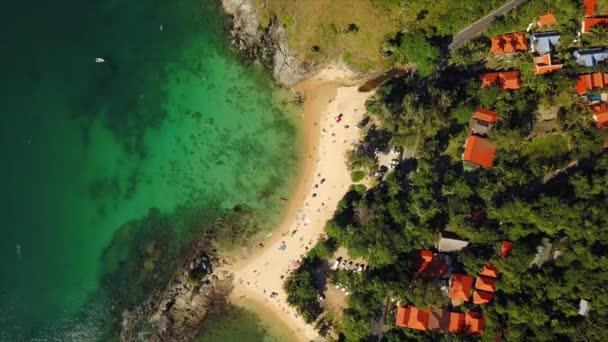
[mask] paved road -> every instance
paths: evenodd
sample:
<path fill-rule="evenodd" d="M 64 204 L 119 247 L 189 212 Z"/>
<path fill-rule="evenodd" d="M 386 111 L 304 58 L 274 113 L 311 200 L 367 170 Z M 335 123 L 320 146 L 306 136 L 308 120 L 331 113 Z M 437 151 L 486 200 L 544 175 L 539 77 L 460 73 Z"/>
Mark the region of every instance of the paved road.
<path fill-rule="evenodd" d="M 449 46 L 448 45 L 449 50 L 454 50 L 461 46 L 472 38 L 479 34 L 487 28 L 489 24 L 493 21 L 498 17 L 503 15 L 507 13 L 528 0 L 511 0 L 502 6 L 462 30 L 452 37 L 453 39 Z"/>

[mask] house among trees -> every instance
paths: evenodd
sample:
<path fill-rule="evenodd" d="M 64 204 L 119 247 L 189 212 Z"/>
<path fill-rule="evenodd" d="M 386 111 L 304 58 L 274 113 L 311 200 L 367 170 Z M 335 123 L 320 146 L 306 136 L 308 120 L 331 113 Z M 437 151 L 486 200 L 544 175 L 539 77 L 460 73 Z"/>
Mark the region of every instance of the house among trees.
<path fill-rule="evenodd" d="M 575 59 L 577 64 L 583 66 L 589 67 L 593 67 L 597 66 L 602 62 L 608 57 L 608 49 L 596 48 L 591 49 L 583 50 L 577 50 L 573 52 L 573 56 Z"/>
<path fill-rule="evenodd" d="M 461 312 L 451 312 L 444 309 L 435 308 L 430 310 L 429 330 L 430 330 L 442 333 L 459 332 L 463 330 L 465 322 L 465 314 Z"/>
<path fill-rule="evenodd" d="M 506 257 L 510 252 L 512 248 L 513 244 L 511 241 L 504 240 L 501 245 L 500 256 L 503 259 L 507 258 Z"/>
<path fill-rule="evenodd" d="M 557 19 L 556 18 L 552 12 L 548 12 L 546 13 L 538 16 L 537 26 L 548 26 L 553 25 L 557 23 Z"/>
<path fill-rule="evenodd" d="M 589 33 L 594 26 L 599 25 L 608 25 L 608 17 L 595 17 L 598 0 L 583 0 L 583 6 L 585 13 L 585 17 L 582 22 L 582 26 L 581 33 Z"/>
<path fill-rule="evenodd" d="M 397 310 L 397 314 L 396 321 L 395 325 L 399 327 L 407 328 L 426 331 L 428 329 L 429 321 L 429 309 L 421 309 L 411 306 L 404 306 L 400 305 Z"/>
<path fill-rule="evenodd" d="M 557 45 L 561 36 L 558 31 L 548 31 L 544 32 L 540 32 L 532 33 L 530 40 L 531 53 L 536 53 L 540 55 L 551 53 Z"/>
<path fill-rule="evenodd" d="M 600 129 L 608 129 L 608 107 L 606 104 L 602 103 L 603 104 L 594 105 L 590 107 L 591 109 L 594 113 L 594 119 L 597 123 L 597 127 Z"/>
<path fill-rule="evenodd" d="M 517 32 L 515 33 L 510 33 L 497 36 L 491 38 L 492 49 L 491 47 L 492 53 L 496 55 L 513 53 L 517 51 L 523 51 L 527 50 L 527 43 L 524 32 Z"/>
<path fill-rule="evenodd" d="M 415 278 L 431 279 L 440 279 L 448 277 L 450 275 L 452 262 L 450 257 L 446 254 L 434 253 L 429 250 L 422 250 L 420 253 L 420 267 L 416 273 Z"/>
<path fill-rule="evenodd" d="M 481 76 L 481 88 L 484 88 L 496 85 L 502 90 L 513 90 L 521 88 L 520 71 L 508 71 L 506 72 L 493 72 L 483 73 Z"/>
<path fill-rule="evenodd" d="M 498 113 L 494 111 L 488 109 L 482 108 L 478 108 L 474 113 L 471 120 L 470 125 L 471 130 L 475 133 L 480 134 L 487 134 L 498 120 Z"/>
<path fill-rule="evenodd" d="M 493 278 L 483 276 L 479 276 L 476 280 L 475 287 L 478 290 L 493 293 L 495 292 L 495 279 Z"/>
<path fill-rule="evenodd" d="M 587 33 L 591 32 L 591 29 L 596 26 L 608 26 L 608 17 L 591 17 L 589 18 L 585 18 L 583 19 L 581 32 L 583 33 Z"/>
<path fill-rule="evenodd" d="M 475 290 L 474 294 L 473 295 L 473 303 L 476 304 L 481 305 L 489 303 L 492 299 L 494 295 L 494 293 L 485 291 Z"/>
<path fill-rule="evenodd" d="M 466 139 L 464 152 L 462 158 L 465 170 L 471 170 L 480 167 L 492 167 L 496 150 L 496 146 L 487 140 L 474 135 L 471 135 Z"/>
<path fill-rule="evenodd" d="M 452 274 L 450 281 L 449 298 L 457 302 L 462 302 L 469 301 L 473 284 L 474 278 L 470 276 L 463 274 Z M 454 305 L 459 305 L 458 303 Z"/>
<path fill-rule="evenodd" d="M 469 333 L 483 335 L 483 331 L 485 327 L 485 321 L 482 316 L 479 312 L 470 311 L 465 313 L 465 330 Z"/>
<path fill-rule="evenodd" d="M 499 269 L 495 266 L 490 264 L 486 264 L 482 269 L 482 270 L 480 273 L 481 276 L 491 277 L 492 278 L 496 278 L 498 277 Z"/>
<path fill-rule="evenodd" d="M 449 232 L 445 231 L 439 234 L 439 241 L 437 247 L 440 252 L 455 252 L 459 251 L 468 246 L 469 242 L 465 240 L 460 239 L 456 234 Z"/>
<path fill-rule="evenodd" d="M 432 331 L 444 334 L 464 331 L 473 334 L 482 334 L 485 325 L 485 321 L 479 312 L 470 312 L 466 313 L 458 312 L 452 312 L 444 309 L 436 308 L 420 309 L 410 306 L 399 305 L 397 311 L 397 316 L 395 325 L 399 327 L 425 331 Z"/>
<path fill-rule="evenodd" d="M 598 0 L 584 0 L 582 6 L 585 12 L 585 17 L 590 17 L 594 16 L 596 12 L 596 8 Z"/>
<path fill-rule="evenodd" d="M 553 55 L 551 53 L 540 56 L 537 56 L 533 58 L 534 66 L 534 74 L 539 75 L 547 74 L 552 72 L 563 68 L 563 64 L 561 64 L 558 60 L 554 59 Z"/>
<path fill-rule="evenodd" d="M 608 74 L 596 72 L 596 73 L 580 75 L 577 76 L 577 80 L 575 88 L 576 92 L 580 95 L 586 94 L 590 90 L 598 88 L 605 88 L 608 84 Z"/>

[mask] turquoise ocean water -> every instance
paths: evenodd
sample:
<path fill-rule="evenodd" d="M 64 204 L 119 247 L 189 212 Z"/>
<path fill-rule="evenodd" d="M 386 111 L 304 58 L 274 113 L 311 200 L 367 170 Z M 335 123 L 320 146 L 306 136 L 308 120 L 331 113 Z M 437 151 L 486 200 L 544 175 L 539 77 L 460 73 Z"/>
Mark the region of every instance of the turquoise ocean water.
<path fill-rule="evenodd" d="M 164 281 L 189 243 L 224 211 L 242 203 L 266 214 L 270 223 L 281 208 L 279 197 L 286 196 L 297 165 L 298 128 L 294 125 L 296 114 L 287 108 L 288 95 L 276 89 L 261 69 L 253 65 L 245 66 L 227 47 L 227 37 L 223 30 L 227 19 L 215 0 L 103 0 L 63 0 L 55 1 L 17 1 L 4 5 L 0 33 L 2 43 L 0 93 L 1 116 L 0 135 L 2 195 L 0 199 L 0 341 L 84 341 L 101 339 L 117 325 L 117 313 L 122 307 L 133 305 Z M 251 320 L 247 314 L 237 313 L 217 325 L 230 325 L 233 320 Z M 95 63 L 96 56 L 104 58 L 106 63 Z"/>

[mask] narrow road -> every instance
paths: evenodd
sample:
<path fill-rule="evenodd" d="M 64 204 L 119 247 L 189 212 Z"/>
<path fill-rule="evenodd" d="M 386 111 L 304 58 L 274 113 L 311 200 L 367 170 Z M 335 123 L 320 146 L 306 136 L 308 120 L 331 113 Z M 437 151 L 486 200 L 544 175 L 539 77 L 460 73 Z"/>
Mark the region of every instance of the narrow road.
<path fill-rule="evenodd" d="M 450 43 L 448 47 L 450 51 L 457 49 L 472 38 L 484 31 L 495 19 L 507 13 L 528 0 L 511 0 L 505 4 L 462 30 L 453 36 L 452 42 Z"/>

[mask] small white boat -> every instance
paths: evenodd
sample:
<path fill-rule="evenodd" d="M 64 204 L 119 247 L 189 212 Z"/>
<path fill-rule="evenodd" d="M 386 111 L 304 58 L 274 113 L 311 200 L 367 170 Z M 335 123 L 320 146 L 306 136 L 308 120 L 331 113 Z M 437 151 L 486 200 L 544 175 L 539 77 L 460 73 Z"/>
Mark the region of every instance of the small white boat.
<path fill-rule="evenodd" d="M 105 62 L 105 59 L 101 58 L 97 57 L 99 58 L 95 58 L 95 62 L 97 63 L 101 63 Z"/>

